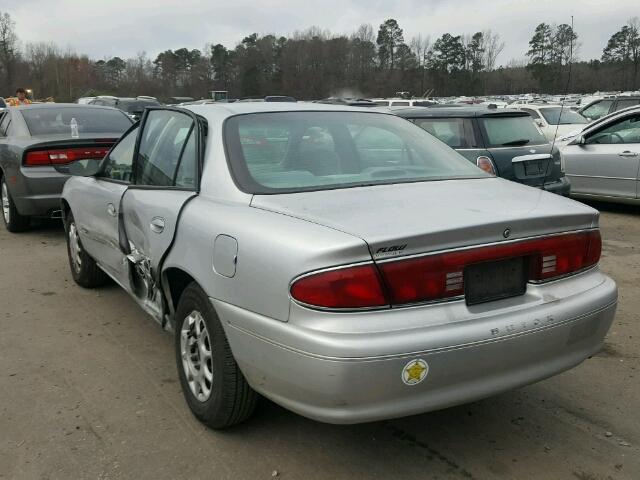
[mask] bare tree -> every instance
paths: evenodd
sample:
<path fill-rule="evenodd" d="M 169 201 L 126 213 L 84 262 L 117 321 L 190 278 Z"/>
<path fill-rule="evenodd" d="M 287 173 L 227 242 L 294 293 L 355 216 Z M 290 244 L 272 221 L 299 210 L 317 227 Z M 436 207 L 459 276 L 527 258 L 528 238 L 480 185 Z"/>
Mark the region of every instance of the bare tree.
<path fill-rule="evenodd" d="M 6 84 L 10 86 L 13 84 L 13 80 L 14 66 L 19 57 L 18 44 L 18 40 L 15 31 L 15 23 L 9 14 L 0 12 L 0 65 L 4 73 Z"/>
<path fill-rule="evenodd" d="M 424 92 L 427 53 L 431 46 L 431 41 L 430 36 L 423 37 L 421 33 L 416 36 L 412 37 L 409 45 L 417 60 L 417 66 L 419 70 L 420 80 L 420 94 L 422 95 Z"/>
<path fill-rule="evenodd" d="M 501 40 L 500 34 L 491 32 L 493 31 L 489 29 L 482 32 L 484 53 L 484 63 L 486 71 L 490 71 L 494 70 L 497 58 L 501 53 L 505 46 L 505 42 Z"/>

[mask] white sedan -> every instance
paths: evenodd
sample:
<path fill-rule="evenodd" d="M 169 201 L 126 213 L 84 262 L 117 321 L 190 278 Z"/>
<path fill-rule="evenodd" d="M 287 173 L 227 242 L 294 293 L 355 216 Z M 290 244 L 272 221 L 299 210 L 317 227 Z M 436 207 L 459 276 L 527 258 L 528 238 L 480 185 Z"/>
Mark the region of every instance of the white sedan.
<path fill-rule="evenodd" d="M 568 106 L 554 105 L 527 105 L 519 108 L 531 115 L 537 125 L 549 141 L 551 142 L 556 138 L 562 137 L 585 126 L 589 121 L 578 113 L 572 110 Z"/>

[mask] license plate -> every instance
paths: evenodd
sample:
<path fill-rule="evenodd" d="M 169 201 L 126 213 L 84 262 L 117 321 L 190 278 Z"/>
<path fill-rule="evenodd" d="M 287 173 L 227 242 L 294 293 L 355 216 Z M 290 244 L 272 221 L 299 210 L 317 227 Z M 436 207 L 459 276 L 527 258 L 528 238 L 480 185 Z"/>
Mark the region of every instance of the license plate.
<path fill-rule="evenodd" d="M 534 162 L 528 161 L 530 162 L 525 162 L 524 166 L 525 170 L 525 175 L 530 176 L 536 176 L 541 175 L 545 173 L 548 165 L 548 161 L 532 161 Z"/>
<path fill-rule="evenodd" d="M 525 257 L 511 259 L 481 263 L 466 267 L 464 273 L 465 296 L 467 305 L 472 305 L 525 294 L 527 281 Z"/>

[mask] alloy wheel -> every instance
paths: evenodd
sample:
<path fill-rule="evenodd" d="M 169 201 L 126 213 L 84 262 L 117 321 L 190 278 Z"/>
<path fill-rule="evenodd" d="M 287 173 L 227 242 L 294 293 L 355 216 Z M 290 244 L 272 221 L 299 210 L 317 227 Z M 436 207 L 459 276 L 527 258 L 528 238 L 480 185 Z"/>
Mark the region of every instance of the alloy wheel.
<path fill-rule="evenodd" d="M 6 183 L 3 178 L 1 185 L 1 196 L 2 208 L 4 220 L 7 225 L 9 224 L 11 219 L 8 189 Z"/>
<path fill-rule="evenodd" d="M 79 273 L 82 267 L 82 263 L 81 252 L 82 252 L 77 230 L 75 223 L 71 222 L 68 228 L 69 248 L 69 253 L 72 264 L 75 271 Z"/>
<path fill-rule="evenodd" d="M 180 350 L 184 372 L 191 391 L 196 398 L 201 402 L 206 402 L 209 398 L 211 394 L 213 377 L 211 344 L 209 335 L 204 318 L 200 312 L 193 310 L 182 322 L 180 337 Z"/>

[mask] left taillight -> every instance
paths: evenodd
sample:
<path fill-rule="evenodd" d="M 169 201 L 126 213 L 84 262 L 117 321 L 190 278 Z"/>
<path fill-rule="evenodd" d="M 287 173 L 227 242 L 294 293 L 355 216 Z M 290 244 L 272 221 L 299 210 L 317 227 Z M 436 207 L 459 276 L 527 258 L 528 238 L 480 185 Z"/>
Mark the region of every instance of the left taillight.
<path fill-rule="evenodd" d="M 338 309 L 383 307 L 388 305 L 380 275 L 375 265 L 368 264 L 341 268 L 314 273 L 304 276 L 293 282 L 290 289 L 291 296 L 299 302 L 316 307 Z"/>
<path fill-rule="evenodd" d="M 26 152 L 23 164 L 26 166 L 37 166 L 58 165 L 71 163 L 75 161 L 89 159 L 102 159 L 108 152 L 111 146 L 96 146 L 94 147 L 78 147 L 62 149 L 31 150 Z"/>

